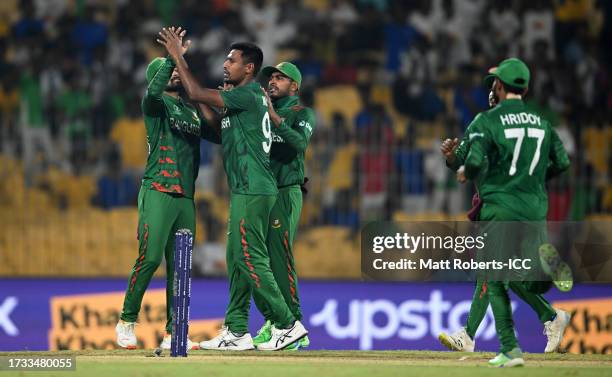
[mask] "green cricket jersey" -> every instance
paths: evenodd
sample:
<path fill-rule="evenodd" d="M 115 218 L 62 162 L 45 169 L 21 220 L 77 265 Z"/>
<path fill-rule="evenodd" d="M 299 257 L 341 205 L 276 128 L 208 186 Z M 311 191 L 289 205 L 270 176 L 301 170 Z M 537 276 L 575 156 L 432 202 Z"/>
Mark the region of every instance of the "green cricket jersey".
<path fill-rule="evenodd" d="M 267 108 L 267 101 L 258 82 L 252 82 L 243 86 L 236 87 L 230 90 L 220 92 L 224 103 L 225 111 L 221 124 L 221 132 L 224 166 L 228 179 L 228 183 L 231 193 L 251 195 L 274 195 L 278 193 L 276 182 L 270 170 L 270 152 L 272 145 L 272 136 L 271 123 Z"/>
<path fill-rule="evenodd" d="M 569 158 L 557 134 L 545 118 L 528 109 L 521 99 L 510 99 L 489 110 L 478 114 L 468 128 L 466 134 L 469 145 L 463 145 L 456 151 L 458 156 L 467 151 L 464 162 L 466 179 L 478 179 L 479 192 L 484 203 L 505 208 L 527 220 L 541 220 L 545 218 L 548 206 L 548 200 L 545 185 L 546 178 L 560 173 L 569 167 Z M 461 164 L 457 160 L 454 165 Z"/>
<path fill-rule="evenodd" d="M 149 84 L 142 102 L 142 107 L 147 135 L 147 142 L 149 146 L 149 154 L 142 183 L 144 187 L 152 188 L 158 191 L 179 194 L 189 198 L 193 198 L 196 180 L 199 168 L 200 148 L 200 138 L 215 139 L 214 131 L 205 126 L 195 108 L 181 99 L 173 97 L 163 93 L 174 69 L 174 63 L 169 59 L 165 60 Z"/>
<path fill-rule="evenodd" d="M 274 108 L 283 120 L 279 127 L 272 126 L 273 141 L 270 158 L 270 163 L 271 169 L 275 177 L 279 188 L 297 184 L 302 184 L 304 181 L 304 163 L 305 151 L 315 126 L 315 118 L 314 113 L 311 109 L 304 107 L 300 109 L 293 109 L 293 107 L 299 105 L 299 96 L 288 96 L 274 101 Z"/>

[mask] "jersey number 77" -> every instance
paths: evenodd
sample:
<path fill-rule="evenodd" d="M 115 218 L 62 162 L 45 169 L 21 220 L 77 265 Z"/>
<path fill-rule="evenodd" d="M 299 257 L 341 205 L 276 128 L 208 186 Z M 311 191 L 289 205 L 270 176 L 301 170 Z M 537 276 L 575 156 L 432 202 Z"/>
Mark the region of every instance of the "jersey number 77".
<path fill-rule="evenodd" d="M 540 159 L 541 146 L 545 135 L 545 131 L 537 128 L 510 128 L 504 130 L 505 137 L 508 139 L 517 139 L 513 152 L 513 156 L 509 172 L 509 176 L 513 176 L 517 173 L 517 168 L 516 166 L 521 152 L 521 148 L 525 135 L 527 129 L 527 137 L 537 139 L 537 145 L 529 169 L 529 175 L 532 175 Z"/>

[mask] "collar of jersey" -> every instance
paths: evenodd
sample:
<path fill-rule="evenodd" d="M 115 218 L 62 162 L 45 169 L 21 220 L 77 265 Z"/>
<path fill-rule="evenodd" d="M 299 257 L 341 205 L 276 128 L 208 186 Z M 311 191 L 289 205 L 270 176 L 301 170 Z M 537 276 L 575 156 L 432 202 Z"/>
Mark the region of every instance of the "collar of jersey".
<path fill-rule="evenodd" d="M 522 104 L 524 100 L 516 98 L 510 98 L 512 99 L 507 99 L 503 100 L 500 104 L 505 106 L 510 105 Z"/>
<path fill-rule="evenodd" d="M 258 90 L 261 91 L 261 85 L 256 81 L 254 80 L 244 85 L 244 87 L 253 87 Z"/>
<path fill-rule="evenodd" d="M 273 104 L 275 109 L 280 109 L 300 104 L 299 103 L 299 97 L 297 96 L 286 96 L 275 100 Z"/>

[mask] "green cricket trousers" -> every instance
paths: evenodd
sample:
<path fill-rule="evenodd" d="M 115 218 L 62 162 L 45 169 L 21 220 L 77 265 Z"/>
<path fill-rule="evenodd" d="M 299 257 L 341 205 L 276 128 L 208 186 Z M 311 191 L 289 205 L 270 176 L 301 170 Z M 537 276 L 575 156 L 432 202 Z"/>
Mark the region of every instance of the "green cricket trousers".
<path fill-rule="evenodd" d="M 250 306 L 251 294 L 259 302 L 271 309 L 271 318 L 278 328 L 289 328 L 296 319 L 287 305 L 272 273 L 266 241 L 271 212 L 276 200 L 276 196 L 231 194 L 226 255 L 228 275 L 230 288 L 230 301 L 227 308 L 225 318 L 225 324 L 234 334 L 242 334 L 248 332 L 248 318 Z"/>
<path fill-rule="evenodd" d="M 279 188 L 279 193 L 275 204 L 271 212 L 267 238 L 267 244 L 272 272 L 285 301 L 297 321 L 302 319 L 298 287 L 298 280 L 293 252 L 293 244 L 299 221 L 302 208 L 302 191 L 298 184 Z M 266 305 L 264 301 L 255 296 L 255 304 L 266 319 L 272 321 L 273 313 L 272 309 Z"/>
<path fill-rule="evenodd" d="M 141 187 L 138 198 L 138 230 L 139 254 L 132 269 L 128 282 L 122 312 L 120 318 L 127 322 L 136 322 L 140 310 L 143 297 L 153 275 L 159 266 L 164 255 L 166 260 L 166 307 L 167 315 L 166 330 L 169 334 L 172 330 L 173 287 L 175 234 L 178 229 L 190 229 L 195 238 L 195 207 L 193 199 L 182 196 L 160 192 L 152 189 Z"/>

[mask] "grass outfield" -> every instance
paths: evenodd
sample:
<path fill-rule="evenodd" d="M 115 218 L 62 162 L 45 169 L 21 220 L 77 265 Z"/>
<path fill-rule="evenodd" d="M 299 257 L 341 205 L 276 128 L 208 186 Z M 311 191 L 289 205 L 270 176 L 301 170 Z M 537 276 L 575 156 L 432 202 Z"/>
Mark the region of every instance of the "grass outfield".
<path fill-rule="evenodd" d="M 265 376 L 293 376 L 314 377 L 341 376 L 375 377 L 386 376 L 453 377 L 490 377 L 494 369 L 486 366 L 486 361 L 495 355 L 491 353 L 467 353 L 424 351 L 312 351 L 263 353 L 254 351 L 238 352 L 192 351 L 188 358 L 170 358 L 167 351 L 160 357 L 155 357 L 152 350 L 102 350 L 98 351 L 28 352 L 0 353 L 0 356 L 77 356 L 77 372 L 0 372 L 0 376 L 74 376 L 111 377 L 128 376 L 165 377 L 176 376 L 180 377 Z M 540 376 L 573 377 L 612 376 L 612 355 L 534 354 L 525 354 L 526 368 L 495 369 L 495 377 L 508 375 L 525 377 Z"/>

